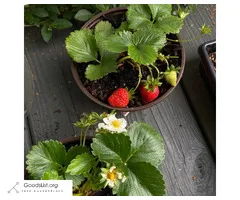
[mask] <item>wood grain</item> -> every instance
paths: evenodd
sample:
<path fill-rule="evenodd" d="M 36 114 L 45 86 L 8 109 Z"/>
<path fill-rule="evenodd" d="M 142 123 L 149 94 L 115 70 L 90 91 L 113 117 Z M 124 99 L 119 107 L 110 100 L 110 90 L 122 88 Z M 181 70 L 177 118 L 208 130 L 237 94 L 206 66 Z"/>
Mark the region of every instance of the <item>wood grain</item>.
<path fill-rule="evenodd" d="M 212 31 L 211 35 L 205 35 L 200 39 L 191 42 L 181 43 L 184 47 L 186 54 L 186 62 L 184 74 L 181 82 L 192 107 L 201 129 L 209 145 L 214 156 L 215 156 L 216 152 L 216 97 L 213 95 L 209 85 L 208 84 L 206 79 L 204 79 L 201 69 L 202 69 L 200 57 L 198 52 L 198 48 L 203 44 L 212 40 L 216 39 L 216 17 L 215 13 L 216 5 L 212 4 L 207 5 L 203 4 L 198 5 L 195 13 L 188 16 L 186 20 L 182 31 L 180 35 L 182 39 L 188 39 L 193 38 L 199 34 L 199 28 L 204 24 L 212 26 Z"/>
<path fill-rule="evenodd" d="M 25 33 L 25 55 L 32 70 L 34 78 L 34 100 L 32 109 L 29 114 L 29 121 L 33 136 L 32 136 L 34 144 L 43 139 L 59 139 L 68 136 L 75 135 L 77 132 L 72 125 L 77 119 L 75 108 L 70 97 L 68 87 L 61 69 L 57 54 L 59 53 L 58 49 L 53 46 L 53 42 L 51 40 L 47 45 L 42 39 L 39 30 L 34 28 L 27 28 Z M 63 56 L 67 59 L 67 54 Z M 64 42 L 64 37 L 61 38 Z"/>

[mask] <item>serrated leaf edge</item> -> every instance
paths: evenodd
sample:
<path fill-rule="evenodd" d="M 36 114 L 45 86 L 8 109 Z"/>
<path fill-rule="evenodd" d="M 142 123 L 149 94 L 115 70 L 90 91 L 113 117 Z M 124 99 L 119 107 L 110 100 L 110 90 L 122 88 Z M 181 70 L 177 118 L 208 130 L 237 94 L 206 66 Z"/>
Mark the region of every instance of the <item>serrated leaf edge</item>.
<path fill-rule="evenodd" d="M 130 144 L 130 151 L 128 156 L 131 154 L 131 149 L 132 145 L 131 147 L 132 143 L 131 140 L 129 136 L 125 134 L 121 134 L 125 137 L 128 137 Z M 114 134 L 118 134 L 116 133 L 111 133 L 105 132 L 107 133 L 97 133 L 96 136 L 97 137 L 97 135 L 102 135 L 103 134 L 107 135 L 107 134 L 111 135 Z M 92 153 L 93 155 L 98 157 L 101 162 L 106 162 L 102 160 L 101 159 L 98 155 L 97 155 L 93 152 L 95 151 L 92 151 Z M 126 162 L 125 160 L 124 162 L 121 157 L 117 154 L 121 160 L 123 165 L 125 162 L 126 164 L 127 160 L 130 158 L 127 158 Z M 91 143 L 91 147 L 92 149 L 92 145 L 95 139 L 96 141 L 97 139 L 97 138 L 93 138 L 93 142 Z"/>
<path fill-rule="evenodd" d="M 73 162 L 79 158 L 77 157 L 83 156 L 85 154 L 85 155 L 89 155 L 93 157 L 94 158 L 90 153 L 85 152 L 85 153 L 83 153 L 79 155 L 78 155 L 71 161 L 66 170 L 65 173 L 68 173 L 73 176 L 76 175 L 82 175 L 80 174 L 72 174 L 72 173 L 68 171 L 68 168 L 72 163 Z M 91 169 L 90 167 L 89 171 Z"/>
<path fill-rule="evenodd" d="M 39 148 L 39 145 L 42 144 L 46 143 L 47 144 L 53 142 L 57 142 L 55 143 L 61 144 L 64 149 L 65 153 L 65 158 L 63 159 L 66 159 L 66 149 L 64 145 L 60 142 L 57 140 L 50 139 L 50 140 L 43 141 L 39 141 L 36 145 L 33 145 L 31 149 L 26 156 L 27 160 L 26 161 L 26 165 L 27 165 L 26 169 L 31 176 L 33 176 L 33 174 L 30 169 L 36 169 L 36 167 L 30 167 L 30 166 L 32 162 L 30 162 L 29 158 L 34 150 Z M 62 166 L 59 163 L 53 162 L 54 163 L 60 167 Z"/>
<path fill-rule="evenodd" d="M 162 160 L 161 158 L 159 158 L 158 163 L 159 163 L 158 166 L 159 166 L 164 162 L 165 158 L 165 152 L 166 154 L 164 140 L 162 136 L 160 134 L 155 134 L 156 136 L 160 136 L 161 141 L 162 139 L 163 150 L 162 148 L 163 154 Z M 152 127 L 152 126 L 145 122 L 140 122 L 142 121 L 136 122 L 137 121 L 133 122 L 134 123 L 130 124 L 127 130 L 133 126 L 134 126 L 138 124 L 143 124 L 148 126 L 156 133 L 158 132 Z M 132 144 L 131 137 L 130 139 L 130 140 Z"/>
<path fill-rule="evenodd" d="M 155 168 L 155 170 L 159 172 L 161 176 L 163 184 L 164 185 L 162 185 L 164 189 L 163 190 L 165 194 L 163 194 L 163 196 L 166 195 L 166 183 L 163 175 L 161 171 L 155 166 L 148 162 L 137 162 L 140 163 L 148 164 Z M 138 179 L 139 181 L 140 182 L 141 182 L 136 175 L 134 174 L 132 170 L 128 167 L 127 166 L 128 170 L 129 170 L 135 175 L 136 179 Z M 143 184 L 142 186 L 144 186 Z"/>

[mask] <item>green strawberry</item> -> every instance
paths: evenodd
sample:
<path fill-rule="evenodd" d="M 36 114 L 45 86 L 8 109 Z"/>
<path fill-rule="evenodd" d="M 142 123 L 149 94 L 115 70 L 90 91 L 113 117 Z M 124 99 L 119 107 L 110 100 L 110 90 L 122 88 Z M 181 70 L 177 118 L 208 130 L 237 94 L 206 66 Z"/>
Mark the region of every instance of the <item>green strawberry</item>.
<path fill-rule="evenodd" d="M 177 73 L 179 72 L 180 68 L 180 67 L 175 68 L 172 64 L 169 69 L 169 66 L 166 71 L 164 73 L 164 77 L 167 82 L 171 85 L 175 87 L 177 84 Z"/>
<path fill-rule="evenodd" d="M 175 71 L 170 71 L 166 76 L 165 74 L 165 79 L 170 85 L 175 86 L 176 86 L 177 82 L 177 72 Z"/>

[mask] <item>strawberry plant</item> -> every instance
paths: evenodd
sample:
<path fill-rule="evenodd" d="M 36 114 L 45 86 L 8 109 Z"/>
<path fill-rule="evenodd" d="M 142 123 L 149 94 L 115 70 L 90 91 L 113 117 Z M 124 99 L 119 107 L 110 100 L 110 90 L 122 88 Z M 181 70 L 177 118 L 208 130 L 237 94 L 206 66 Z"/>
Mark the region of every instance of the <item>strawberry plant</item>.
<path fill-rule="evenodd" d="M 152 102 L 167 91 L 171 87 L 175 87 L 177 83 L 178 74 L 181 69 L 181 55 L 180 51 L 181 47 L 179 43 L 192 40 L 177 40 L 174 34 L 178 34 L 182 28 L 184 20 L 192 9 L 192 7 L 181 6 L 177 6 L 177 10 L 170 4 L 152 4 L 148 5 L 128 5 L 126 13 L 126 20 L 121 21 L 118 25 L 105 20 L 99 21 L 93 29 L 85 28 L 72 32 L 66 39 L 66 48 L 68 53 L 75 63 L 79 63 L 78 67 L 83 75 L 80 75 L 82 81 L 90 93 L 101 101 L 107 102 L 114 108 L 123 106 L 115 106 L 108 101 L 109 97 L 119 88 L 128 88 L 131 92 L 128 107 L 134 107 Z M 210 27 L 204 24 L 199 35 L 195 39 L 211 32 Z M 102 94 L 97 94 L 95 87 L 102 91 Z M 121 102 L 125 97 L 119 97 Z M 126 83 L 121 83 L 122 78 Z M 129 72 L 127 79 L 121 76 L 127 76 Z"/>
<path fill-rule="evenodd" d="M 97 191 L 108 191 L 108 195 L 112 194 L 122 196 L 144 196 L 148 195 L 161 196 L 166 194 L 165 182 L 162 173 L 158 170 L 159 165 L 163 162 L 165 154 L 163 140 L 159 133 L 156 132 L 149 124 L 141 122 L 135 122 L 127 126 L 127 121 L 123 118 L 116 118 L 116 112 L 98 114 L 94 112 L 88 114 L 84 114 L 79 121 L 73 124 L 80 129 L 80 141 L 70 147 L 55 140 L 50 140 L 42 141 L 32 147 L 27 156 L 26 164 L 29 177 L 35 180 L 72 180 L 73 196 L 93 195 Z M 96 134 L 91 141 L 86 141 L 86 135 L 90 127 L 94 128 L 97 124 Z"/>
<path fill-rule="evenodd" d="M 87 21 L 99 12 L 107 10 L 115 7 L 124 6 L 126 5 L 120 4 L 77 4 L 26 4 L 24 7 L 24 21 L 25 27 L 34 26 L 41 28 L 41 33 L 42 37 L 45 42 L 49 42 L 52 37 L 52 33 L 54 29 L 64 29 L 72 27 L 76 22 L 81 23 Z"/>

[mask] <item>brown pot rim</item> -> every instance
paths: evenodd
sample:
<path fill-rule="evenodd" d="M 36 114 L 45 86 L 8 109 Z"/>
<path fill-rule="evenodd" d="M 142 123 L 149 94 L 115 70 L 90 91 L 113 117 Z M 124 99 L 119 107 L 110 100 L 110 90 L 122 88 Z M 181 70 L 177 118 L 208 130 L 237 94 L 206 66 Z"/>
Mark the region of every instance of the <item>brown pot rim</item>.
<path fill-rule="evenodd" d="M 65 145 L 65 144 L 69 143 L 76 142 L 78 141 L 79 143 L 80 137 L 81 136 L 70 136 L 72 137 L 68 137 L 58 140 L 58 141 Z M 91 136 L 87 135 L 86 137 L 86 141 L 92 141 L 92 140 L 94 136 Z"/>
<path fill-rule="evenodd" d="M 123 112 L 130 112 L 142 110 L 149 108 L 165 99 L 174 89 L 178 84 L 182 77 L 184 71 L 185 63 L 185 53 L 184 48 L 181 48 L 181 69 L 179 72 L 177 82 L 177 84 L 174 88 L 173 86 L 166 91 L 163 95 L 159 97 L 154 101 L 147 104 L 135 107 L 123 108 L 121 108 L 113 107 L 99 100 L 93 96 L 88 91 L 84 86 L 82 83 L 78 74 L 77 67 L 74 62 L 72 62 L 71 69 L 74 79 L 78 86 L 86 96 L 96 103 L 102 106 L 111 110 L 115 110 Z M 93 26 L 97 24 L 98 21 L 100 21 L 100 18 L 105 16 L 105 15 L 114 13 L 119 12 L 125 12 L 127 11 L 127 7 L 120 7 L 118 8 L 113 8 L 106 11 L 100 13 L 91 19 L 81 27 L 84 28 L 88 28 Z M 178 34 L 176 36 L 179 38 Z"/>

